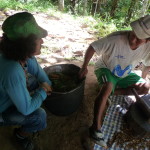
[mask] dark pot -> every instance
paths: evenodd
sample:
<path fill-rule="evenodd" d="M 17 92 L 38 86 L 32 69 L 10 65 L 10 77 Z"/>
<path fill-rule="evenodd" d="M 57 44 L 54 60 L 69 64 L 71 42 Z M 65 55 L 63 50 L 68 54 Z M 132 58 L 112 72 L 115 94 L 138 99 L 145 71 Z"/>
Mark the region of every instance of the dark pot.
<path fill-rule="evenodd" d="M 69 115 L 70 114 L 76 111 L 79 107 L 79 105 L 80 105 L 84 95 L 84 91 L 85 79 L 81 81 L 80 80 L 78 86 L 74 89 L 71 90 L 67 92 L 51 92 L 53 93 L 49 96 L 47 98 L 44 102 L 44 104 L 48 110 L 52 113 L 56 115 L 63 116 Z M 52 73 L 61 73 L 59 72 L 66 74 L 64 73 L 71 75 L 69 76 L 76 74 L 77 76 L 80 69 L 81 68 L 77 66 L 72 64 L 61 64 L 59 65 L 50 66 L 45 68 L 44 69 L 47 74 L 48 75 Z"/>

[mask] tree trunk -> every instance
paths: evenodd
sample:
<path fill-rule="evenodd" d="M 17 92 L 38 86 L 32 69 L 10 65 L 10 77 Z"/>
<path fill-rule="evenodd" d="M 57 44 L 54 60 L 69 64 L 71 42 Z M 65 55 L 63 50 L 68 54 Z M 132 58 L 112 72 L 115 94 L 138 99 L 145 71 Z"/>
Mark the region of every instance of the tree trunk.
<path fill-rule="evenodd" d="M 96 13 L 99 9 L 100 7 L 100 2 L 101 1 L 97 0 L 96 7 L 95 6 L 94 17 Z"/>
<path fill-rule="evenodd" d="M 128 25 L 130 21 L 130 20 L 132 17 L 134 10 L 135 7 L 138 0 L 131 0 L 131 2 L 130 6 L 128 10 L 127 18 L 125 19 L 125 23 L 123 24 Z"/>
<path fill-rule="evenodd" d="M 58 9 L 61 11 L 65 10 L 64 9 L 64 0 L 59 0 Z"/>
<path fill-rule="evenodd" d="M 72 14 L 76 14 L 75 9 L 76 3 L 77 5 L 78 0 L 71 0 L 71 7 L 70 7 Z"/>
<path fill-rule="evenodd" d="M 113 0 L 110 14 L 111 17 L 114 17 L 116 9 L 118 5 L 119 0 Z"/>
<path fill-rule="evenodd" d="M 141 11 L 141 17 L 143 17 L 148 9 L 150 5 L 150 1 L 148 0 L 143 0 L 143 5 Z"/>
<path fill-rule="evenodd" d="M 100 10 L 101 4 L 103 4 L 107 2 L 107 0 L 93 0 L 92 8 L 91 13 L 94 17 L 96 13 L 99 12 L 100 14 Z"/>
<path fill-rule="evenodd" d="M 100 1 L 102 0 L 94 0 L 92 6 L 92 12 L 91 13 L 94 17 L 97 11 L 98 13 L 99 8 L 100 10 L 100 3 L 101 5 Z"/>
<path fill-rule="evenodd" d="M 86 15 L 87 13 L 87 0 L 84 0 L 83 13 L 83 15 Z"/>

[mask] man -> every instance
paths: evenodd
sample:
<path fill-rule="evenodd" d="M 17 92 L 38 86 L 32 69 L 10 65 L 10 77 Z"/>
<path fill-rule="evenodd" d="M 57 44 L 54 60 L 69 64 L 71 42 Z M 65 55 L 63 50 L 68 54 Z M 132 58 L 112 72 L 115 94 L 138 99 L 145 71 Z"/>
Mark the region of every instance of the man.
<path fill-rule="evenodd" d="M 148 93 L 149 87 L 149 83 L 144 80 L 150 68 L 150 38 L 150 15 L 141 18 L 131 23 L 132 31 L 123 31 L 115 32 L 109 35 L 90 44 L 86 52 L 83 64 L 79 74 L 82 79 L 88 72 L 87 67 L 90 60 L 95 52 L 100 56 L 98 60 L 95 65 L 95 72 L 98 81 L 100 85 L 100 89 L 98 94 L 95 100 L 94 111 L 94 116 L 93 123 L 89 130 L 90 135 L 93 140 L 99 145 L 103 147 L 107 147 L 107 145 L 103 138 L 103 135 L 101 131 L 102 122 L 102 118 L 108 97 L 112 94 L 121 95 L 128 95 L 132 94 L 132 88 L 135 88 L 139 94 L 144 94 Z M 143 70 L 142 76 L 143 78 L 134 73 L 134 69 L 137 64 L 142 61 L 145 66 Z"/>
<path fill-rule="evenodd" d="M 13 15 L 9 17 L 4 21 L 2 25 L 3 35 L 0 42 L 0 104 L 0 125 L 6 126 L 7 125 L 19 125 L 22 127 L 14 129 L 14 135 L 17 141 L 20 145 L 22 150 L 32 150 L 36 147 L 28 136 L 31 134 L 46 128 L 46 113 L 44 109 L 40 107 L 42 103 L 51 92 L 51 82 L 44 71 L 37 62 L 36 58 L 33 56 L 41 54 L 40 53 L 41 46 L 43 42 L 42 38 L 47 37 L 47 31 L 42 28 L 37 24 L 35 19 L 32 14 L 26 12 L 22 12 Z"/>

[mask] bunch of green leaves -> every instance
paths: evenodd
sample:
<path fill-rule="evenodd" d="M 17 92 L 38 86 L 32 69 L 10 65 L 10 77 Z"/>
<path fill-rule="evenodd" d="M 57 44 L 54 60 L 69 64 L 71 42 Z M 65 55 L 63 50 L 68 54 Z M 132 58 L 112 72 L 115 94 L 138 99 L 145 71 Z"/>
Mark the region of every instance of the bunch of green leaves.
<path fill-rule="evenodd" d="M 21 3 L 15 0 L 7 0 L 3 1 L 5 0 L 0 0 L 0 6 L 1 10 L 15 9 L 16 11 L 17 7 L 22 7 Z"/>
<path fill-rule="evenodd" d="M 96 24 L 94 28 L 96 29 L 98 33 L 97 36 L 99 37 L 103 37 L 115 31 L 117 31 L 117 28 L 115 23 L 113 22 L 106 22 L 102 20 L 99 20 L 97 24 Z"/>
<path fill-rule="evenodd" d="M 16 10 L 21 10 L 36 11 L 44 11 L 42 12 L 46 11 L 51 8 L 54 8 L 50 1 L 46 0 L 47 1 L 41 0 L 42 1 L 36 0 L 27 0 L 27 2 L 26 2 L 23 0 L 0 0 L 0 6 L 1 10 L 7 10 L 11 9 Z"/>
<path fill-rule="evenodd" d="M 67 92 L 72 90 L 76 88 L 77 88 L 77 87 L 79 84 L 79 80 L 77 74 L 68 74 L 60 72 L 58 73 L 53 73 L 49 74 L 49 79 L 52 81 L 53 89 L 54 92 Z"/>

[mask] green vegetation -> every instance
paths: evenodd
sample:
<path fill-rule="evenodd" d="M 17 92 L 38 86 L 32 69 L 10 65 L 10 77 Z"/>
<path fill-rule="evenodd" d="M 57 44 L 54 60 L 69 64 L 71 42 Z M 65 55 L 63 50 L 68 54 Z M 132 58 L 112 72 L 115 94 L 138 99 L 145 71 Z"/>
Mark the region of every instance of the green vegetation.
<path fill-rule="evenodd" d="M 31 0 L 30 1 L 25 3 L 23 0 L 0 0 L 0 9 L 3 10 L 7 10 L 11 9 L 18 10 L 25 10 L 32 11 L 45 12 L 49 10 L 49 9 L 53 9 L 54 6 L 48 1 L 45 1 Z"/>
<path fill-rule="evenodd" d="M 56 92 L 68 92 L 78 87 L 80 83 L 79 79 L 78 78 L 77 74 L 73 75 L 75 74 L 68 74 L 60 72 L 60 73 L 55 72 L 50 74 L 49 73 L 49 78 L 52 82 L 53 86 L 53 91 Z"/>
<path fill-rule="evenodd" d="M 149 5 L 150 5 L 148 0 L 128 0 L 124 1 L 118 0 L 102 0 L 98 2 L 100 3 L 93 3 L 93 1 L 81 0 L 76 1 L 74 0 L 70 1 L 66 0 L 0 0 L 0 10 L 3 11 L 7 11 L 11 9 L 14 10 L 23 10 L 33 12 L 42 12 L 55 16 L 60 17 L 65 13 L 66 13 L 75 19 L 80 19 L 81 23 L 88 26 L 89 27 L 93 30 L 96 31 L 98 36 L 102 37 L 114 31 L 121 30 L 128 30 L 130 29 L 129 24 L 131 21 L 137 18 L 142 14 L 146 14 L 149 13 Z M 63 4 L 60 2 L 64 2 L 64 6 L 63 6 L 59 4 Z M 60 10 L 61 8 L 61 11 L 57 11 Z"/>

